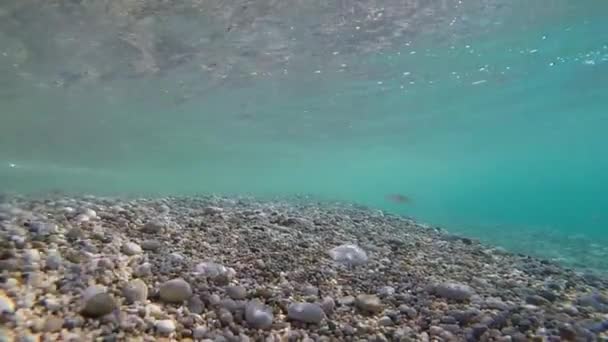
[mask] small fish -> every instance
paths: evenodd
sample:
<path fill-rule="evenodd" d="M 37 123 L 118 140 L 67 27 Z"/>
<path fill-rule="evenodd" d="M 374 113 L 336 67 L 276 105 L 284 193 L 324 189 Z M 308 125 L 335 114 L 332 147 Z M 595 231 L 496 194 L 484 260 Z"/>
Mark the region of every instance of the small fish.
<path fill-rule="evenodd" d="M 404 204 L 406 203 L 410 203 L 410 198 L 404 195 L 400 194 L 390 194 L 385 197 L 386 201 L 387 200 L 394 203 Z"/>

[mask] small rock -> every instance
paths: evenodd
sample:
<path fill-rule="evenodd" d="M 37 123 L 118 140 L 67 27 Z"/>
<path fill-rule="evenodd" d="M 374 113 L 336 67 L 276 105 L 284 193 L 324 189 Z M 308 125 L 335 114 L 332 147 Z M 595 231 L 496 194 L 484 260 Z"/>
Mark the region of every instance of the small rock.
<path fill-rule="evenodd" d="M 146 223 L 142 228 L 142 232 L 150 234 L 156 234 L 162 232 L 165 228 L 165 223 L 159 220 L 154 220 Z"/>
<path fill-rule="evenodd" d="M 64 319 L 56 316 L 51 316 L 45 320 L 44 328 L 43 328 L 45 332 L 57 332 L 61 331 L 62 328 L 64 323 Z"/>
<path fill-rule="evenodd" d="M 139 277 L 145 277 L 150 276 L 152 275 L 152 271 L 151 264 L 149 263 L 143 263 L 145 264 L 138 265 L 133 272 L 134 276 Z"/>
<path fill-rule="evenodd" d="M 288 308 L 288 318 L 305 323 L 311 323 L 318 324 L 324 319 L 325 315 L 323 310 L 318 304 L 310 303 L 293 303 Z"/>
<path fill-rule="evenodd" d="M 335 301 L 330 297 L 324 297 L 321 303 L 320 304 L 321 308 L 322 308 L 326 315 L 330 315 L 334 312 L 335 306 Z"/>
<path fill-rule="evenodd" d="M 83 296 L 83 301 L 84 303 L 82 311 L 83 315 L 93 317 L 100 317 L 110 313 L 116 308 L 116 304 L 114 300 L 111 295 L 107 293 L 103 287 L 97 286 L 91 286 L 85 290 Z"/>
<path fill-rule="evenodd" d="M 11 314 L 15 312 L 15 304 L 13 300 L 5 294 L 3 290 L 0 290 L 0 314 L 3 313 L 7 313 Z"/>
<path fill-rule="evenodd" d="M 137 244 L 133 242 L 128 242 L 122 245 L 122 252 L 127 255 L 130 256 L 140 254 L 143 252 L 142 248 Z"/>
<path fill-rule="evenodd" d="M 318 296 L 319 292 L 319 290 L 317 287 L 310 285 L 306 285 L 302 290 L 303 295 L 308 296 Z"/>
<path fill-rule="evenodd" d="M 196 339 L 201 339 L 205 338 L 208 334 L 209 333 L 209 329 L 205 326 L 198 326 L 194 328 L 192 333 L 192 337 Z"/>
<path fill-rule="evenodd" d="M 140 279 L 134 279 L 127 284 L 123 290 L 123 295 L 129 305 L 136 302 L 142 302 L 142 303 L 146 301 L 148 296 L 148 288 L 144 281 Z"/>
<path fill-rule="evenodd" d="M 196 314 L 201 314 L 205 308 L 203 303 L 199 296 L 193 296 L 188 300 L 187 307 L 190 312 Z"/>
<path fill-rule="evenodd" d="M 383 310 L 383 306 L 380 300 L 377 296 L 373 295 L 362 294 L 356 297 L 355 306 L 362 312 L 368 314 L 373 314 L 381 312 Z"/>
<path fill-rule="evenodd" d="M 200 262 L 195 268 L 195 273 L 201 276 L 206 277 L 212 279 L 216 279 L 221 277 L 223 278 L 230 279 L 234 276 L 235 272 L 231 269 L 219 264 L 212 262 Z"/>
<path fill-rule="evenodd" d="M 378 295 L 384 297 L 386 297 L 391 296 L 395 294 L 395 288 L 391 286 L 384 286 L 378 290 Z"/>
<path fill-rule="evenodd" d="M 401 313 L 406 315 L 411 319 L 415 318 L 418 315 L 417 310 L 407 305 L 403 304 L 398 307 L 398 308 Z"/>
<path fill-rule="evenodd" d="M 165 320 L 160 320 L 156 322 L 155 327 L 157 332 L 164 335 L 168 335 L 172 333 L 176 330 L 176 326 L 173 320 L 167 319 Z"/>
<path fill-rule="evenodd" d="M 439 296 L 444 298 L 459 301 L 464 301 L 470 299 L 475 293 L 468 285 L 457 283 L 448 282 L 437 285 L 434 289 L 434 293 Z"/>
<path fill-rule="evenodd" d="M 552 304 L 550 302 L 550 301 L 541 296 L 537 295 L 526 296 L 526 303 L 538 306 L 544 306 Z"/>
<path fill-rule="evenodd" d="M 207 215 L 217 215 L 223 213 L 223 209 L 219 207 L 209 206 L 203 209 L 203 213 Z"/>
<path fill-rule="evenodd" d="M 60 254 L 56 251 L 49 251 L 49 252 L 46 259 L 45 265 L 47 269 L 52 270 L 58 270 L 62 265 L 62 259 Z"/>
<path fill-rule="evenodd" d="M 142 249 L 148 251 L 156 251 L 161 248 L 162 244 L 159 241 L 155 240 L 144 240 L 141 244 Z"/>
<path fill-rule="evenodd" d="M 341 264 L 348 266 L 357 266 L 365 264 L 368 260 L 367 254 L 359 247 L 355 245 L 349 244 L 345 244 L 336 247 L 330 250 L 329 253 L 330 257 L 335 261 Z"/>
<path fill-rule="evenodd" d="M 355 297 L 351 296 L 345 296 L 338 299 L 338 303 L 343 306 L 349 306 L 354 304 L 355 302 Z"/>
<path fill-rule="evenodd" d="M 382 316 L 378 321 L 378 325 L 383 326 L 390 326 L 394 325 L 394 323 L 391 318 L 387 316 Z"/>
<path fill-rule="evenodd" d="M 226 326 L 229 326 L 232 322 L 233 324 L 234 319 L 232 313 L 228 310 L 223 308 L 219 310 L 219 319 L 222 324 Z"/>
<path fill-rule="evenodd" d="M 241 300 L 246 298 L 247 294 L 247 292 L 245 288 L 241 286 L 229 286 L 226 288 L 226 292 L 229 297 L 235 300 Z"/>
<path fill-rule="evenodd" d="M 272 325 L 273 319 L 273 315 L 271 310 L 265 306 L 258 300 L 254 300 L 249 302 L 246 306 L 245 313 L 245 320 L 249 326 L 255 329 L 269 329 Z"/>
<path fill-rule="evenodd" d="M 30 232 L 40 236 L 46 236 L 57 233 L 58 229 L 57 225 L 52 223 L 36 222 L 31 222 L 28 226 Z"/>
<path fill-rule="evenodd" d="M 170 280 L 162 284 L 159 290 L 159 294 L 161 299 L 166 302 L 175 303 L 180 303 L 187 299 L 191 297 L 193 293 L 190 285 L 184 280 L 180 278 L 175 278 L 177 279 Z"/>

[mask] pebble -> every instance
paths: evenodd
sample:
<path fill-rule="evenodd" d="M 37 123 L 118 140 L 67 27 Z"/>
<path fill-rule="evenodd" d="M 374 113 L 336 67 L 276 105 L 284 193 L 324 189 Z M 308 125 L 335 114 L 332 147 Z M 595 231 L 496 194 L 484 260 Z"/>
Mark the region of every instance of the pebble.
<path fill-rule="evenodd" d="M 151 276 L 152 275 L 152 271 L 151 264 L 149 263 L 143 263 L 145 264 L 138 265 L 135 269 L 133 273 L 134 276 L 142 278 L 143 277 Z"/>
<path fill-rule="evenodd" d="M 318 304 L 310 303 L 292 303 L 288 308 L 288 318 L 305 323 L 312 323 L 317 324 L 321 322 L 325 317 L 324 311 Z"/>
<path fill-rule="evenodd" d="M 172 333 L 176 330 L 176 326 L 173 320 L 167 319 L 165 320 L 161 320 L 157 321 L 155 325 L 157 332 L 164 335 L 168 335 Z"/>
<path fill-rule="evenodd" d="M 473 290 L 467 285 L 458 283 L 448 282 L 434 286 L 434 293 L 439 296 L 444 298 L 459 301 L 464 301 L 469 299 L 475 294 Z"/>
<path fill-rule="evenodd" d="M 44 329 L 45 332 L 57 332 L 61 331 L 62 328 L 64 323 L 64 319 L 60 317 L 55 316 L 51 316 L 46 319 L 43 330 Z"/>
<path fill-rule="evenodd" d="M 226 292 L 229 297 L 235 300 L 241 300 L 246 298 L 247 296 L 247 292 L 245 288 L 241 286 L 229 286 L 226 288 Z"/>
<path fill-rule="evenodd" d="M 378 295 L 384 297 L 386 297 L 391 296 L 395 294 L 395 288 L 391 286 L 383 286 L 385 287 L 381 287 L 378 291 Z"/>
<path fill-rule="evenodd" d="M 373 314 L 381 312 L 383 309 L 382 303 L 378 297 L 374 295 L 362 294 L 357 296 L 355 301 L 355 305 L 360 312 L 367 314 Z"/>
<path fill-rule="evenodd" d="M 180 278 L 175 278 L 177 279 L 170 280 L 164 283 L 160 286 L 159 293 L 161 299 L 166 302 L 175 303 L 180 303 L 187 299 L 191 297 L 193 293 L 190 285 L 184 280 Z"/>
<path fill-rule="evenodd" d="M 60 254 L 56 251 L 50 251 L 47 255 L 46 261 L 45 264 L 46 268 L 50 270 L 57 270 L 62 266 L 62 262 L 63 262 Z"/>
<path fill-rule="evenodd" d="M 543 297 L 538 295 L 532 295 L 526 297 L 526 303 L 538 306 L 541 306 L 550 305 L 550 301 Z"/>
<path fill-rule="evenodd" d="M 0 313 L 7 313 L 11 314 L 15 312 L 15 304 L 13 300 L 5 294 L 3 290 L 0 290 Z"/>
<path fill-rule="evenodd" d="M 136 302 L 140 302 L 142 303 L 146 301 L 148 296 L 148 288 L 144 281 L 140 279 L 134 279 L 125 286 L 123 290 L 123 295 L 128 303 L 126 304 L 131 304 Z"/>
<path fill-rule="evenodd" d="M 198 326 L 193 329 L 192 334 L 193 338 L 197 339 L 201 339 L 205 338 L 208 334 L 209 333 L 209 329 L 205 326 Z"/>
<path fill-rule="evenodd" d="M 341 297 L 338 299 L 338 303 L 343 306 L 349 306 L 354 304 L 355 302 L 355 297 L 351 296 L 343 296 L 345 297 Z"/>
<path fill-rule="evenodd" d="M 390 317 L 386 316 L 382 316 L 378 321 L 378 325 L 383 326 L 390 326 L 394 325 L 394 324 L 393 320 Z"/>
<path fill-rule="evenodd" d="M 116 308 L 116 304 L 114 300 L 111 295 L 107 293 L 103 287 L 97 286 L 91 286 L 85 290 L 83 296 L 84 305 L 83 306 L 82 313 L 87 316 L 94 317 L 100 317 L 110 313 Z"/>
<path fill-rule="evenodd" d="M 205 307 L 203 302 L 202 301 L 199 296 L 193 296 L 188 300 L 187 307 L 188 309 L 191 313 L 200 314 L 202 313 Z"/>
<path fill-rule="evenodd" d="M 126 243 L 122 245 L 122 252 L 127 255 L 130 256 L 141 254 L 143 251 L 141 247 L 137 244 L 133 242 L 126 242 Z"/>
<path fill-rule="evenodd" d="M 322 308 L 326 315 L 330 315 L 334 312 L 336 304 L 332 297 L 324 297 L 320 304 L 321 308 Z"/>
<path fill-rule="evenodd" d="M 364 264 L 368 262 L 368 257 L 366 253 L 361 248 L 356 245 L 350 244 L 345 244 L 336 247 L 330 250 L 329 253 L 330 257 L 335 261 L 341 264 L 348 266 L 359 266 Z"/>
<path fill-rule="evenodd" d="M 150 234 L 155 234 L 160 233 L 164 230 L 165 226 L 165 223 L 159 220 L 153 220 L 148 222 L 141 228 L 142 232 Z"/>
<path fill-rule="evenodd" d="M 247 303 L 245 311 L 245 319 L 248 325 L 253 328 L 258 329 L 267 329 L 271 327 L 273 322 L 273 315 L 271 310 L 256 299 Z"/>
<path fill-rule="evenodd" d="M 141 244 L 142 249 L 148 251 L 156 251 L 161 248 L 162 245 L 161 242 L 160 242 L 156 240 L 144 240 Z"/>
<path fill-rule="evenodd" d="M 228 268 L 220 264 L 213 262 L 202 262 L 195 266 L 195 273 L 201 276 L 213 279 L 221 277 L 224 277 L 228 279 L 232 278 L 234 275 L 234 270 Z"/>

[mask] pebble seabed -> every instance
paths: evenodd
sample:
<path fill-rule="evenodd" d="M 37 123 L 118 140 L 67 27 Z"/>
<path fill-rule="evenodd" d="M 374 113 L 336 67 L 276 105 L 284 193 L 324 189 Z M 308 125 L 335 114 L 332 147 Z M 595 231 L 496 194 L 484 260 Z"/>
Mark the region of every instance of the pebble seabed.
<path fill-rule="evenodd" d="M 605 340 L 604 331 L 608 329 L 608 283 L 600 277 L 587 276 L 546 261 L 513 254 L 400 217 L 346 204 L 323 204 L 299 201 L 262 202 L 249 199 L 206 197 L 136 199 L 54 196 L 42 198 L 5 197 L 0 205 L 0 341 L 586 341 Z"/>

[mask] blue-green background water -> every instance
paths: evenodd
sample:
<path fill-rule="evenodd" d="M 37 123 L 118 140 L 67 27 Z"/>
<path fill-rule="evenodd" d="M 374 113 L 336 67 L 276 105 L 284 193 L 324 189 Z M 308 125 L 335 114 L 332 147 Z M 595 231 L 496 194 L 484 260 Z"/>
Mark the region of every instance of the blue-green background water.
<path fill-rule="evenodd" d="M 605 24 L 606 2 L 577 3 L 562 1 L 547 9 L 552 15 L 515 5 L 511 14 L 489 24 L 489 29 L 447 40 L 436 39 L 435 34 L 421 35 L 388 48 L 364 54 L 319 51 L 317 59 L 300 57 L 289 68 L 277 67 L 258 74 L 254 65 L 242 75 L 248 82 L 210 83 L 191 92 L 206 77 L 186 68 L 177 68 L 164 75 L 80 83 L 74 86 L 57 86 L 52 79 L 36 79 L 36 62 L 23 61 L 18 52 L 7 51 L 2 66 L 0 145 L 0 187 L 5 191 L 38 192 L 53 190 L 99 194 L 177 194 L 216 193 L 282 196 L 304 193 L 323 199 L 351 201 L 399 213 L 517 251 L 559 260 L 571 266 L 608 270 L 608 211 L 608 137 L 608 29 Z M 410 197 L 410 204 L 387 202 L 386 195 L 396 193 Z M 12 36 L 4 34 L 3 41 L 11 42 Z"/>

